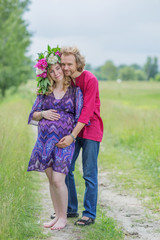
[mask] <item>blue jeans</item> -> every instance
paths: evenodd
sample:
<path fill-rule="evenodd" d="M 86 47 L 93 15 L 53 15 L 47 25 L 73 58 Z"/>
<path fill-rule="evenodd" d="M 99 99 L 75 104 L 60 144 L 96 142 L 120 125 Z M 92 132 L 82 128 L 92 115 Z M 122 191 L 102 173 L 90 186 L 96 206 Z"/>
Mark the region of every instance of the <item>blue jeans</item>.
<path fill-rule="evenodd" d="M 99 150 L 100 142 L 95 141 L 87 139 L 85 139 L 77 137 L 75 145 L 75 150 L 72 161 L 70 169 L 68 174 L 66 177 L 66 184 L 68 188 L 68 212 L 70 213 L 74 213 L 78 212 L 78 202 L 76 189 L 73 171 L 74 171 L 75 167 L 75 163 L 78 156 L 81 148 L 82 148 L 82 159 L 83 173 L 83 177 L 85 181 L 85 185 L 84 204 L 84 209 L 85 209 L 82 214 L 82 216 L 86 216 L 95 219 L 96 217 L 97 196 L 98 192 L 98 170 L 97 161 Z"/>

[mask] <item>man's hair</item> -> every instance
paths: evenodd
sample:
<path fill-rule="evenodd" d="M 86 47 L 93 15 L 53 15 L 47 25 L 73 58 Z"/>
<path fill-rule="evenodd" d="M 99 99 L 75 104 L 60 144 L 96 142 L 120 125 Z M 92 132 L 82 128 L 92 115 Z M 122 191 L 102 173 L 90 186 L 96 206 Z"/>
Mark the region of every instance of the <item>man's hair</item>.
<path fill-rule="evenodd" d="M 61 54 L 66 55 L 66 56 L 71 54 L 75 56 L 77 67 L 77 71 L 82 72 L 84 68 L 85 64 L 85 60 L 84 56 L 81 55 L 79 49 L 76 47 L 62 47 L 61 50 Z"/>

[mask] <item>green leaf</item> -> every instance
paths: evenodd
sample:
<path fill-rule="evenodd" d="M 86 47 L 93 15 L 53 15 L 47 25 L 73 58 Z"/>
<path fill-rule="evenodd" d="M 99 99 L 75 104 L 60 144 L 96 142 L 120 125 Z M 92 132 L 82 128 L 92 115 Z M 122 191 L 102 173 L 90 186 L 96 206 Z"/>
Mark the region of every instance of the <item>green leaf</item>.
<path fill-rule="evenodd" d="M 47 81 L 44 81 L 44 86 L 47 87 Z"/>
<path fill-rule="evenodd" d="M 52 50 L 50 46 L 48 44 L 48 52 L 51 52 Z"/>
<path fill-rule="evenodd" d="M 57 55 L 56 55 L 58 59 L 59 64 L 61 62 L 61 58 Z"/>
<path fill-rule="evenodd" d="M 37 61 L 43 58 L 44 58 L 44 54 L 42 53 L 38 53 L 39 59 Z"/>
<path fill-rule="evenodd" d="M 47 77 L 47 83 L 50 87 L 51 85 L 51 84 L 49 80 L 48 79 Z"/>
<path fill-rule="evenodd" d="M 38 93 L 41 93 L 42 91 L 41 87 L 38 91 Z"/>
<path fill-rule="evenodd" d="M 36 81 L 40 81 L 41 77 L 36 77 Z"/>

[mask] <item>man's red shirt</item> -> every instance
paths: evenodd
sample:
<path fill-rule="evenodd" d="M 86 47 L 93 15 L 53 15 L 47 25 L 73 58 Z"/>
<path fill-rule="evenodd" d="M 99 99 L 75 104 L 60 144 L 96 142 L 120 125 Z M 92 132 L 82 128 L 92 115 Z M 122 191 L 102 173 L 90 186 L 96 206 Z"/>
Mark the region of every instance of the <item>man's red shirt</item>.
<path fill-rule="evenodd" d="M 87 124 L 84 127 L 78 135 L 79 137 L 96 141 L 101 141 L 103 136 L 103 124 L 102 120 L 100 116 L 100 103 L 99 92 L 98 81 L 96 77 L 90 72 L 86 70 L 84 71 L 83 71 L 81 75 L 75 79 L 75 84 L 82 90 L 83 96 L 83 107 L 79 118 L 78 121 L 79 122 Z"/>

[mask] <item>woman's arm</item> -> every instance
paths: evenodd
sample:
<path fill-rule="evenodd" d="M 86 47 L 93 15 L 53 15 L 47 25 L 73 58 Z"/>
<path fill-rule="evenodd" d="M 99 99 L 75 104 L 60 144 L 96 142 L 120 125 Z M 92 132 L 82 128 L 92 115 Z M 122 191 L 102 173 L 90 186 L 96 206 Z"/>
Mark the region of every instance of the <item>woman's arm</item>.
<path fill-rule="evenodd" d="M 59 120 L 60 116 L 57 112 L 57 111 L 52 109 L 50 110 L 42 111 L 38 112 L 38 110 L 36 113 L 36 110 L 33 114 L 33 118 L 31 119 L 38 121 L 42 119 L 42 118 L 46 118 L 45 119 L 53 121 L 54 120 Z"/>

